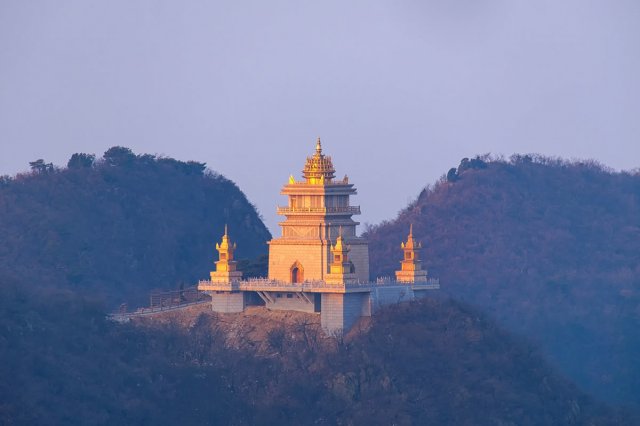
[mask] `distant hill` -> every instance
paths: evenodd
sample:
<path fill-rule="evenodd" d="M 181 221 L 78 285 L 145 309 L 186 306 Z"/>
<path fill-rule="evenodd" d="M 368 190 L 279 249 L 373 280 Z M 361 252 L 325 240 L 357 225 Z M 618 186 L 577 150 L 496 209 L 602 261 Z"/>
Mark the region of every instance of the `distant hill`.
<path fill-rule="evenodd" d="M 57 168 L 40 160 L 30 163 L 33 172 L 0 179 L 0 277 L 12 276 L 37 287 L 65 287 L 106 301 L 111 307 L 118 302 L 144 303 L 150 289 L 174 289 L 207 277 L 215 259 L 215 247 L 228 223 L 231 238 L 238 243 L 238 257 L 251 259 L 267 253 L 266 243 L 271 237 L 255 208 L 233 182 L 205 168 L 205 163 L 186 162 L 150 155 L 136 155 L 126 148 L 113 147 L 97 160 L 89 154 L 74 154 L 65 168 Z"/>
<path fill-rule="evenodd" d="M 19 282 L 0 281 L 0 424 L 139 424 L 336 425 L 340 424 L 403 425 L 417 424 L 494 425 L 499 424 L 636 425 L 629 413 L 615 412 L 595 402 L 554 372 L 531 347 L 516 340 L 475 310 L 459 303 L 428 301 L 394 306 L 380 313 L 368 329 L 357 330 L 344 341 L 326 340 L 319 333 L 313 315 L 298 314 L 288 321 L 281 312 L 277 318 L 250 318 L 245 314 L 197 314 L 183 324 L 170 322 L 149 327 L 108 323 L 99 307 L 70 293 L 50 292 L 33 294 Z M 239 330 L 255 335 L 260 328 L 266 336 L 256 343 L 238 336 Z"/>
<path fill-rule="evenodd" d="M 502 324 L 533 339 L 553 362 L 585 389 L 609 401 L 640 404 L 640 243 L 640 173 L 615 173 L 593 162 L 569 162 L 534 156 L 513 156 L 510 161 L 483 158 L 465 159 L 435 186 L 426 188 L 395 220 L 375 226 L 367 234 L 370 244 L 372 276 L 391 275 L 400 261 L 399 245 L 412 223 L 415 235 L 424 241 L 423 259 L 431 275 L 440 278 L 443 291 L 460 300 L 465 300 L 487 311 Z"/>

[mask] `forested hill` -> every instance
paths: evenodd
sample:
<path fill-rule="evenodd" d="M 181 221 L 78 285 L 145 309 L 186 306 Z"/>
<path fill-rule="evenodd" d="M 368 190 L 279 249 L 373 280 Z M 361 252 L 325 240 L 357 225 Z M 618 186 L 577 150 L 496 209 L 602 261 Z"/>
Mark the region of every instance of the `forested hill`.
<path fill-rule="evenodd" d="M 213 266 L 215 242 L 219 240 L 227 223 L 232 239 L 238 243 L 237 255 L 241 258 L 252 258 L 266 253 L 270 234 L 262 222 L 255 208 L 233 182 L 205 168 L 205 163 L 185 162 L 148 155 L 136 155 L 126 148 L 114 147 L 97 159 L 87 154 L 74 154 L 65 168 L 57 168 L 41 160 L 31 163 L 32 172 L 0 180 L 0 277 L 13 277 L 32 286 L 66 288 L 104 300 L 112 307 L 117 302 L 143 302 L 150 289 L 175 289 L 182 283 L 190 285 L 206 277 Z"/>
<path fill-rule="evenodd" d="M 524 334 L 538 343 L 550 359 L 585 389 L 605 400 L 640 404 L 640 235 L 640 173 L 614 173 L 594 163 L 567 162 L 532 156 L 515 156 L 509 161 L 477 158 L 464 160 L 436 185 L 426 189 L 394 221 L 381 224 L 369 232 L 372 275 L 390 275 L 397 268 L 400 255 L 399 244 L 413 222 L 415 236 L 422 239 L 424 263 L 432 276 L 439 277 L 443 291 L 482 308 L 511 329 Z"/>
<path fill-rule="evenodd" d="M 477 311 L 459 303 L 428 301 L 393 306 L 376 316 L 370 329 L 343 340 L 325 340 L 311 322 L 302 319 L 275 324 L 260 344 L 265 352 L 259 352 L 243 334 L 264 326 L 268 319 L 248 325 L 244 314 L 215 314 L 207 309 L 190 324 L 170 323 L 153 327 L 108 323 L 99 308 L 72 295 L 29 293 L 19 282 L 11 283 L 0 279 L 0 424 L 15 425 L 177 425 L 556 425 L 636 425 L 638 420 L 634 413 L 605 408 L 553 371 L 534 349 L 510 336 Z"/>

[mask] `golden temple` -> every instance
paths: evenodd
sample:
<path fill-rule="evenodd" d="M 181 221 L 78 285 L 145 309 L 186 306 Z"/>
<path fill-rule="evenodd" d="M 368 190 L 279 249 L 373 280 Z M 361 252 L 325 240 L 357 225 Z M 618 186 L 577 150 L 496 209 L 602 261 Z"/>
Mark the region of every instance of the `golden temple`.
<path fill-rule="evenodd" d="M 396 278 L 370 280 L 368 242 L 356 233 L 357 223 L 351 217 L 360 213 L 360 207 L 351 205 L 350 197 L 358 192 L 345 175 L 343 180 L 335 180 L 335 170 L 331 157 L 323 154 L 321 141 L 318 137 L 314 154 L 308 157 L 302 172 L 304 181 L 297 181 L 292 175 L 280 193 L 288 197 L 288 204 L 276 210 L 285 218 L 280 224 L 282 235 L 269 241 L 269 262 L 268 279 L 242 279 L 242 273 L 236 270 L 236 263 L 233 258 L 236 245 L 231 243 L 226 227 L 221 243 L 215 245 L 220 255 L 209 281 L 200 281 L 198 289 L 211 295 L 213 311 L 224 313 L 240 312 L 250 305 L 265 305 L 268 309 L 293 310 L 320 314 L 322 327 L 329 335 L 347 331 L 361 316 L 371 316 L 382 306 L 423 297 L 431 290 L 439 289 L 439 280 L 427 278 L 427 271 L 422 269 L 418 254 L 422 246 L 414 239 L 412 226 L 406 242 L 401 243 L 403 254 L 400 270 L 396 272 Z"/>

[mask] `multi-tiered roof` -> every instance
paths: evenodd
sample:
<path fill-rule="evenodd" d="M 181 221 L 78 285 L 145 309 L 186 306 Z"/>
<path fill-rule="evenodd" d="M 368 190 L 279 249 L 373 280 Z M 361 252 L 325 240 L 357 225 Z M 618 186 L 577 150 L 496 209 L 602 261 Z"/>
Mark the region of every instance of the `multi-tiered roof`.
<path fill-rule="evenodd" d="M 321 140 L 318 138 L 316 146 L 316 151 L 314 155 L 307 158 L 305 166 L 303 170 L 303 176 L 306 180 L 307 183 L 314 184 L 330 183 L 335 177 L 335 170 L 330 156 L 326 156 L 322 152 Z"/>

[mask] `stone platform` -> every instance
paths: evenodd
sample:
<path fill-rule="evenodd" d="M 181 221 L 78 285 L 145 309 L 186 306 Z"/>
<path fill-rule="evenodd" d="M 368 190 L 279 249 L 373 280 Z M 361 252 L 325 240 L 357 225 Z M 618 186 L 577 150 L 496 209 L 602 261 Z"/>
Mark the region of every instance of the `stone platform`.
<path fill-rule="evenodd" d="M 373 315 L 381 306 L 414 300 L 425 297 L 428 291 L 440 289 L 439 280 L 433 279 L 418 283 L 404 283 L 384 279 L 373 282 L 359 282 L 344 284 L 330 284 L 323 281 L 306 281 L 302 283 L 290 283 L 265 279 L 251 279 L 226 282 L 200 281 L 197 289 L 211 295 L 213 311 L 223 313 L 241 312 L 249 305 L 264 305 L 271 310 L 289 310 L 320 314 L 322 328 L 328 335 L 337 335 L 348 331 L 360 317 Z"/>

